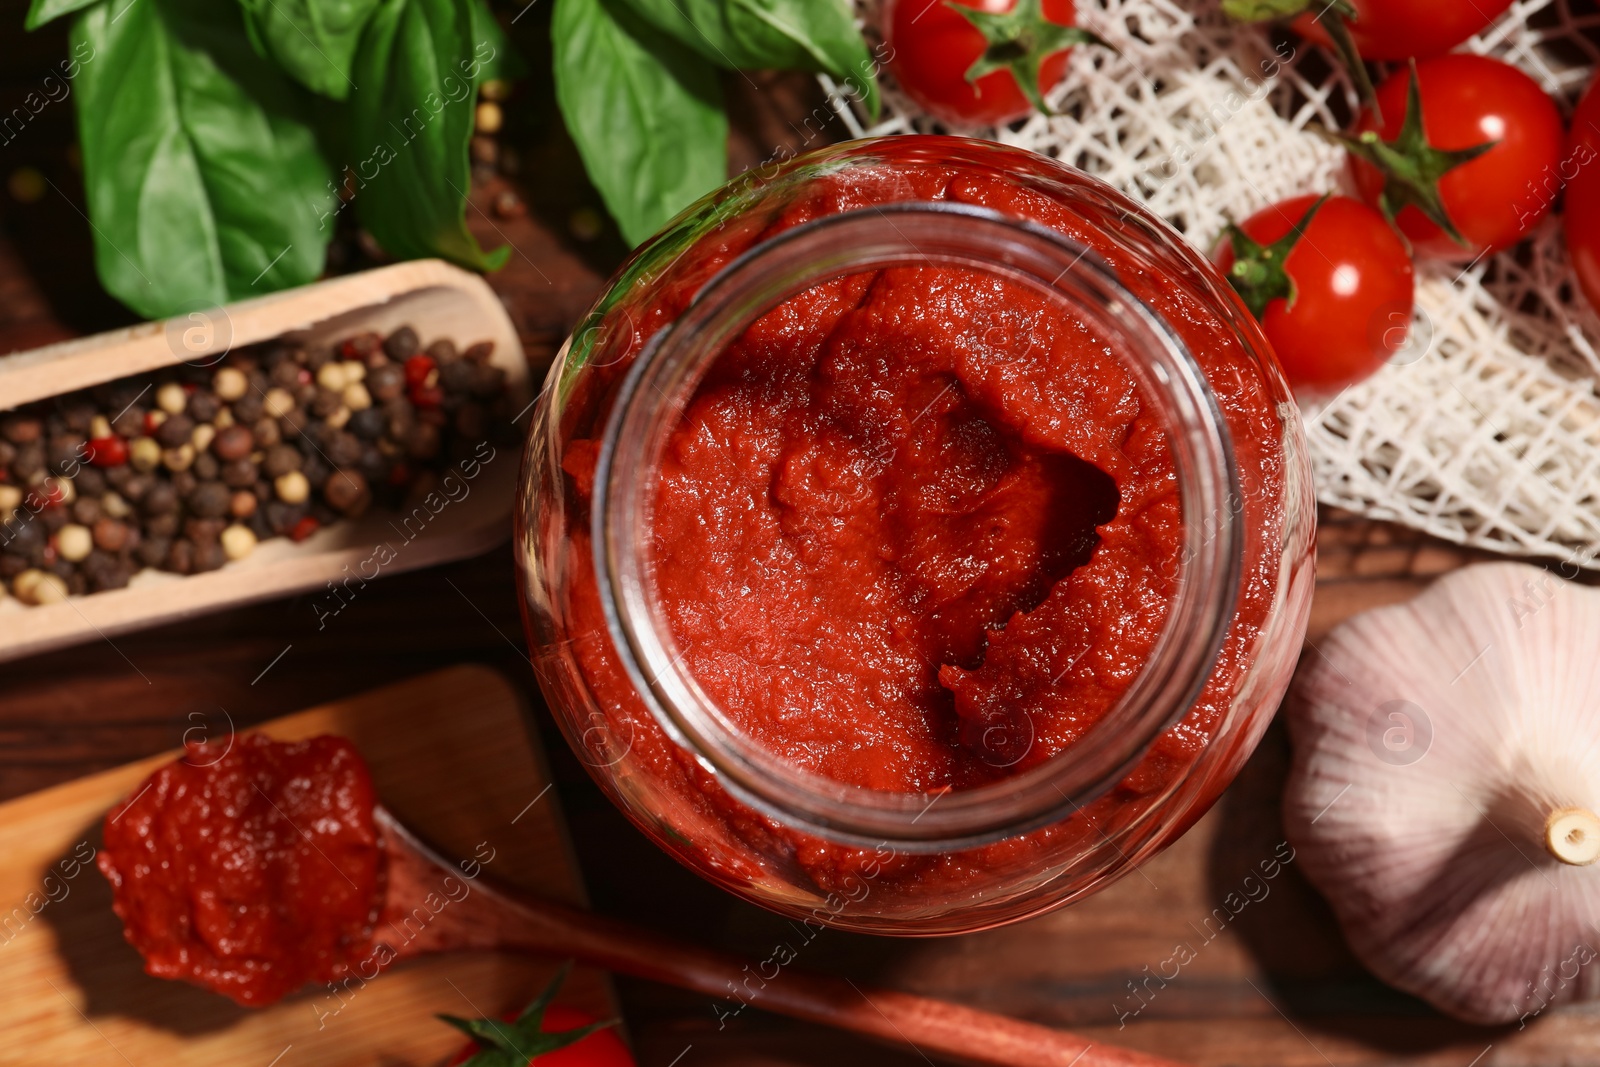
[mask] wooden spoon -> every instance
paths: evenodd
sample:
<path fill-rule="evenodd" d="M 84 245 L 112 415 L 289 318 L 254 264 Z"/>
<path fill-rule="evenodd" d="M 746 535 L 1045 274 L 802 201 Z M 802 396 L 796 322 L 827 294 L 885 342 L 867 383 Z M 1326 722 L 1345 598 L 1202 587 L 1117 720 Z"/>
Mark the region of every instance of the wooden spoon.
<path fill-rule="evenodd" d="M 1094 1043 L 1081 1036 L 952 1003 L 887 990 L 861 989 L 851 981 L 786 969 L 766 982 L 749 982 L 749 962 L 732 955 L 678 942 L 630 925 L 549 901 L 512 897 L 477 880 L 465 881 L 460 868 L 430 850 L 381 805 L 375 812 L 387 861 L 385 899 L 376 937 L 402 958 L 440 952 L 471 950 L 512 950 L 573 959 L 612 971 L 726 999 L 737 989 L 742 1000 L 768 1011 L 852 1031 L 891 1044 L 908 1045 L 924 1054 L 1004 1067 L 1183 1067 L 1173 1061 L 1121 1047 Z M 432 894 L 437 912 L 423 905 Z M 461 898 L 461 885 L 471 889 Z"/>

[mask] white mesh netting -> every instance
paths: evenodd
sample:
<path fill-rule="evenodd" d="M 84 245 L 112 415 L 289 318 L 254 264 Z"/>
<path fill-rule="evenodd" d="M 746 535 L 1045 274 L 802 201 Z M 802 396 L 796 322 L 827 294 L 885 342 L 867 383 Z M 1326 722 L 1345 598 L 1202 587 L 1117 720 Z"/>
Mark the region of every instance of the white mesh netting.
<path fill-rule="evenodd" d="M 1398 521 L 1458 543 L 1516 554 L 1552 556 L 1600 569 L 1600 320 L 1572 286 L 1559 220 L 1551 216 L 1525 245 L 1472 265 L 1421 263 L 1411 341 L 1378 375 L 1305 412 L 1319 500 L 1377 518 Z M 1074 48 L 1067 77 L 1048 97 L 1056 116 L 1035 115 L 1008 128 L 960 130 L 1047 154 L 1101 178 L 1166 218 L 1203 250 L 1211 249 L 1227 218 L 1240 219 L 1287 195 L 1347 189 L 1343 151 L 1307 129 L 1308 123 L 1341 128 L 1355 101 L 1345 76 L 1322 50 L 1284 33 L 1229 23 L 1213 0 L 1079 0 L 1079 23 L 1106 38 L 1116 49 Z M 1600 14 L 1582 0 L 1517 0 L 1502 20 L 1462 47 L 1512 61 L 1543 83 L 1568 115 L 1597 58 Z M 858 135 L 937 130 L 893 84 L 892 72 L 885 80 L 885 110 L 871 127 L 824 81 L 844 122 Z M 855 0 L 870 32 L 883 0 Z"/>

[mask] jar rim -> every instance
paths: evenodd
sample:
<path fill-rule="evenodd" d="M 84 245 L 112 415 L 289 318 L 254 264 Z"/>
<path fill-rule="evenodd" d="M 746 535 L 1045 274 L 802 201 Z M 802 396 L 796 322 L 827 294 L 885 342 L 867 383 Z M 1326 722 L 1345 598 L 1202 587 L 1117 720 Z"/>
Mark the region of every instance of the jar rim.
<path fill-rule="evenodd" d="M 700 288 L 682 314 L 648 340 L 621 383 L 600 441 L 591 518 L 595 572 L 606 624 L 630 680 L 659 725 L 740 800 L 785 823 L 836 841 L 926 853 L 974 846 L 1061 821 L 1122 780 L 1199 696 L 1221 650 L 1239 595 L 1244 533 L 1235 510 L 1240 485 L 1228 429 L 1208 381 L 1179 335 L 1157 311 L 1124 287 L 1093 249 L 1045 226 L 976 205 L 914 199 L 817 217 L 762 240 L 725 265 Z M 895 266 L 932 264 L 987 271 L 1062 301 L 1118 347 L 1145 398 L 1159 399 L 1177 479 L 1184 541 L 1168 615 L 1151 653 L 1119 700 L 1083 735 L 1040 764 L 1008 778 L 967 789 L 904 794 L 852 785 L 796 766 L 744 734 L 689 673 L 652 589 L 649 520 L 656 479 L 664 443 L 704 374 L 756 317 L 830 279 Z"/>

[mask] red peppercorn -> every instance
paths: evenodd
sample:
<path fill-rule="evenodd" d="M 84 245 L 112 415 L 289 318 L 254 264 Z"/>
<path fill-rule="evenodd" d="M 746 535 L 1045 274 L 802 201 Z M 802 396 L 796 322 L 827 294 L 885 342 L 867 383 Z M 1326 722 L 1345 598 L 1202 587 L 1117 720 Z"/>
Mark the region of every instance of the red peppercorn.
<path fill-rule="evenodd" d="M 302 385 L 309 384 L 313 379 L 312 373 L 308 368 L 300 367 L 297 372 L 297 382 Z"/>
<path fill-rule="evenodd" d="M 144 414 L 144 433 L 147 435 L 153 435 L 164 420 L 158 416 L 158 410 L 152 410 Z"/>
<path fill-rule="evenodd" d="M 408 358 L 403 365 L 407 384 L 413 388 L 425 384 L 430 376 L 436 373 L 436 364 L 433 358 L 425 354 L 419 353 Z"/>
<path fill-rule="evenodd" d="M 289 530 L 288 535 L 293 542 L 301 542 L 313 535 L 321 525 L 315 517 L 307 515 L 299 519 Z"/>
<path fill-rule="evenodd" d="M 91 439 L 88 444 L 88 461 L 93 465 L 99 467 L 114 467 L 124 465 L 129 459 L 129 450 L 127 442 L 119 436 L 114 435 L 106 437 Z"/>
<path fill-rule="evenodd" d="M 362 333 L 342 341 L 338 347 L 338 352 L 341 358 L 346 360 L 363 359 L 375 352 L 381 351 L 381 336 L 372 332 Z"/>
<path fill-rule="evenodd" d="M 411 479 L 411 471 L 406 463 L 394 463 L 389 472 L 388 484 L 395 487 L 402 487 L 408 485 Z"/>
<path fill-rule="evenodd" d="M 420 409 L 427 410 L 438 408 L 444 398 L 443 391 L 436 385 L 416 384 L 409 387 L 408 394 L 413 404 Z"/>

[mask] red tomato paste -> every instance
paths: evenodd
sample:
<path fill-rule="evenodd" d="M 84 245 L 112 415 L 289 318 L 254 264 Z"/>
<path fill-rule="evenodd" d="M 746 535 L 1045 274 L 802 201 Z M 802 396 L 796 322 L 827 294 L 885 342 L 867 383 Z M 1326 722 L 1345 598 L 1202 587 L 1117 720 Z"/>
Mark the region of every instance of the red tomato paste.
<path fill-rule="evenodd" d="M 373 815 L 376 796 L 364 761 L 348 741 L 330 735 L 285 744 L 254 734 L 188 746 L 185 756 L 157 770 L 133 796 L 107 814 L 98 864 L 113 886 L 115 910 L 151 976 L 187 980 L 250 1007 L 268 1005 L 308 983 L 331 981 L 369 949 L 380 896 L 380 851 Z"/>
<path fill-rule="evenodd" d="M 1059 305 L 995 275 L 956 267 L 908 266 L 843 277 L 791 298 L 754 323 L 713 366 L 671 437 L 656 487 L 652 530 L 657 592 L 689 673 L 743 730 L 790 762 L 847 783 L 907 793 L 967 788 L 1018 773 L 1062 752 L 1111 709 L 1147 661 L 1174 598 L 1184 544 L 1177 480 L 1163 422 L 1126 367 L 1131 356 Z M 682 313 L 706 278 L 759 241 L 824 214 L 914 199 L 981 205 L 1040 223 L 1088 246 L 1183 338 L 1211 385 L 1231 437 L 1243 493 L 1234 504 L 1246 538 L 1241 596 L 1218 663 L 1198 701 L 1115 792 L 1082 809 L 1089 823 L 1106 825 L 1179 780 L 1213 737 L 1243 689 L 1255 642 L 1277 592 L 1284 530 L 1284 389 L 1216 309 L 1233 305 L 1201 271 L 1156 270 L 1069 206 L 1008 174 L 989 177 L 942 166 L 912 138 L 875 146 L 885 165 L 814 176 L 774 216 L 738 219 L 683 256 L 671 279 L 623 310 L 635 328 L 633 348 Z M 662 840 L 691 863 L 746 882 L 762 877 L 746 858 L 786 855 L 820 888 L 835 884 L 860 855 L 774 823 L 726 795 L 704 769 L 634 710 L 640 702 L 605 642 L 583 641 L 576 652 L 595 699 L 630 740 L 629 762 L 701 794 L 698 818 L 726 826 L 725 840 Z M 578 518 L 568 527 L 576 578 L 571 633 L 605 633 L 593 579 L 587 519 L 601 417 L 628 359 L 609 352 L 590 369 L 563 461 Z M 1027 870 L 1030 856 L 1101 832 L 1076 820 L 987 847 L 942 856 L 902 857 L 876 883 L 882 892 L 935 893 L 957 889 L 988 869 Z M 1196 818 L 1238 764 L 1232 764 L 1195 810 Z"/>

